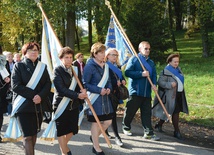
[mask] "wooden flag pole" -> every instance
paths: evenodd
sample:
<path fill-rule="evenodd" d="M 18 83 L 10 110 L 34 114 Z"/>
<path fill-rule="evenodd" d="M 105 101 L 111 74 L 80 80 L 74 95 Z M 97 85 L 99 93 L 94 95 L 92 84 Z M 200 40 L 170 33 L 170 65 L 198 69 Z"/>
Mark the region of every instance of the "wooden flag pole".
<path fill-rule="evenodd" d="M 89 99 L 88 98 L 84 99 L 86 100 L 90 108 L 97 123 L 99 127 L 100 128 L 103 135 L 110 149 L 111 147 L 112 149 L 112 146 L 109 140 L 109 139 L 106 134 L 103 128 L 102 127 L 102 126 L 93 107 Z M 76 80 L 77 80 L 77 82 L 81 90 L 82 90 L 84 89 L 75 72 L 71 66 L 72 70 L 72 71 Z M 40 9 L 41 10 L 44 17 L 49 23 L 51 25 L 41 5 L 41 3 L 37 3 L 37 5 Z M 56 37 L 57 39 L 57 40 L 61 46 L 62 47 L 61 43 L 59 42 L 58 37 Z M 56 34 L 52 27 L 51 27 L 55 35 L 56 36 Z"/>
<path fill-rule="evenodd" d="M 144 71 L 146 71 L 146 70 L 139 57 L 138 56 L 138 55 L 134 48 L 125 32 L 116 16 L 113 10 L 112 9 L 112 8 L 109 1 L 107 0 L 105 0 L 105 4 L 107 5 L 111 12 L 111 13 L 113 16 L 117 24 L 118 24 L 119 28 L 127 41 L 129 45 L 134 53 L 134 54 L 137 58 L 140 63 L 141 66 Z M 161 99 L 158 94 L 157 90 L 154 90 L 155 93 L 158 99 L 158 100 L 162 107 L 170 123 L 172 123 L 171 115 L 169 115 Z M 154 86 L 154 85 L 151 80 L 149 76 L 147 76 L 147 78 L 152 87 Z"/>

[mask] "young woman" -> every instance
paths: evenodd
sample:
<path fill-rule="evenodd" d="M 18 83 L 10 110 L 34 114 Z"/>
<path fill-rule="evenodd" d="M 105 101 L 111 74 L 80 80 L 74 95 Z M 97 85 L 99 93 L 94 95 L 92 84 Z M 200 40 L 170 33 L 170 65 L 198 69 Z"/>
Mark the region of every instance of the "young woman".
<path fill-rule="evenodd" d="M 72 154 L 68 146 L 68 142 L 72 137 L 74 135 L 78 133 L 78 120 L 79 112 L 78 108 L 81 102 L 80 99 L 85 99 L 87 96 L 86 90 L 82 90 L 80 91 L 79 87 L 77 85 L 76 79 L 74 78 L 72 66 L 74 52 L 71 48 L 67 47 L 65 47 L 61 49 L 59 53 L 59 57 L 62 63 L 61 65 L 55 68 L 54 73 L 54 80 L 53 80 L 56 91 L 55 90 L 54 107 L 54 111 L 61 111 L 62 114 L 56 119 L 56 121 L 57 135 L 60 148 L 62 155 L 72 155 Z M 62 105 L 66 105 L 64 109 L 63 110 Z M 68 100 L 68 103 L 63 101 Z"/>
<path fill-rule="evenodd" d="M 160 76 L 158 80 L 158 93 L 162 100 L 169 114 L 172 115 L 172 120 L 174 128 L 174 137 L 179 138 L 177 139 L 183 140 L 183 138 L 180 132 L 179 127 L 179 112 L 183 112 L 188 114 L 188 109 L 184 88 L 184 77 L 182 72 L 180 68 L 179 67 L 179 62 L 180 58 L 179 54 L 172 54 L 168 56 L 167 61 L 168 65 L 165 68 L 160 74 Z M 156 130 L 157 128 L 159 132 L 162 132 L 162 126 L 165 121 L 167 121 L 167 118 L 163 111 L 162 107 L 161 106 L 158 102 L 157 98 L 155 98 L 154 102 L 153 115 L 159 118 L 160 118 L 160 120 L 155 126 Z"/>

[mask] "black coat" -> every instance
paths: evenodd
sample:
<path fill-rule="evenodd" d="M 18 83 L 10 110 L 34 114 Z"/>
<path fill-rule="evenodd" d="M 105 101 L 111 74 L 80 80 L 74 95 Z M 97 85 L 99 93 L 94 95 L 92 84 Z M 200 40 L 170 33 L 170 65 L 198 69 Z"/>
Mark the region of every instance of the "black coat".
<path fill-rule="evenodd" d="M 6 113 L 7 111 L 7 107 L 8 103 L 6 99 L 6 96 L 9 84 L 6 84 L 4 80 L 3 81 L 2 77 L 0 73 L 0 114 Z"/>
<path fill-rule="evenodd" d="M 54 71 L 54 80 L 53 80 L 56 91 L 55 89 L 54 107 L 55 111 L 61 101 L 63 97 L 67 97 L 71 99 L 74 102 L 70 102 L 67 107 L 66 109 L 70 109 L 72 106 L 72 109 L 78 108 L 81 103 L 81 101 L 82 100 L 78 99 L 78 94 L 80 91 L 80 87 L 79 89 L 78 83 L 75 89 L 75 91 L 69 89 L 69 87 L 72 81 L 72 77 L 61 65 L 57 67 L 56 67 Z"/>
<path fill-rule="evenodd" d="M 35 112 L 35 105 L 32 99 L 33 99 L 35 95 L 39 95 L 40 96 L 42 100 L 41 104 L 43 105 L 47 103 L 47 98 L 49 94 L 51 86 L 51 83 L 50 78 L 46 67 L 45 69 L 42 76 L 35 89 L 34 90 L 30 88 L 26 87 L 27 83 L 29 82 L 38 62 L 38 60 L 37 59 L 34 63 L 29 59 L 25 58 L 22 62 L 18 63 L 16 63 L 13 69 L 12 76 L 12 80 L 11 84 L 13 92 L 14 92 L 13 97 L 13 102 L 17 96 L 20 95 L 26 98 L 26 99 L 18 110 L 17 113 Z M 40 104 L 37 104 L 37 109 L 40 113 Z"/>

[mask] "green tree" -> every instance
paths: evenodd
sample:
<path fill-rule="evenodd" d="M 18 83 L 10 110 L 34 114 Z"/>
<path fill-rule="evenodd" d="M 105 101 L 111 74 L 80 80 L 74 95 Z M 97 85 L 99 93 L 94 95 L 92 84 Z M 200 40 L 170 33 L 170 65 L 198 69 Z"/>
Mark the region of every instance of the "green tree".
<path fill-rule="evenodd" d="M 152 53 L 151 53 L 153 57 L 158 56 L 158 52 L 163 52 L 165 51 L 171 46 L 169 40 L 168 42 L 169 37 L 168 30 L 168 24 L 167 20 L 163 18 L 164 10 L 164 4 L 159 2 L 159 1 L 154 0 L 146 1 L 134 0 L 124 6 L 126 11 L 126 15 L 123 15 L 126 24 L 124 24 L 125 26 L 126 32 L 130 39 L 130 40 L 135 48 L 136 49 L 138 49 L 138 45 L 141 41 L 146 40 L 150 42 L 152 47 Z"/>
<path fill-rule="evenodd" d="M 200 27 L 201 31 L 202 41 L 203 52 L 202 53 L 202 57 L 208 57 L 210 53 L 210 50 L 209 45 L 211 42 L 209 41 L 209 37 L 208 30 L 211 23 L 213 27 L 214 11 L 214 4 L 213 0 L 205 0 L 207 1 L 199 0 L 195 0 L 195 4 L 197 9 L 197 14 Z"/>

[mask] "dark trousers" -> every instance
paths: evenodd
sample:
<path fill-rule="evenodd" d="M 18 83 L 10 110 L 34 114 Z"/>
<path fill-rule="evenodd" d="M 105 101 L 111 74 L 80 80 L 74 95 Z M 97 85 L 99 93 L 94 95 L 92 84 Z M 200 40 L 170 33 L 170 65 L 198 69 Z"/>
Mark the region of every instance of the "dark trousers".
<path fill-rule="evenodd" d="M 151 123 L 151 98 L 137 96 L 133 95 L 134 96 L 130 96 L 130 98 L 126 105 L 126 109 L 124 113 L 123 122 L 122 121 L 123 129 L 126 130 L 130 130 L 131 128 L 131 123 L 138 109 L 140 108 L 141 118 L 142 125 L 144 129 L 144 134 L 150 135 L 154 135 L 153 130 Z"/>

